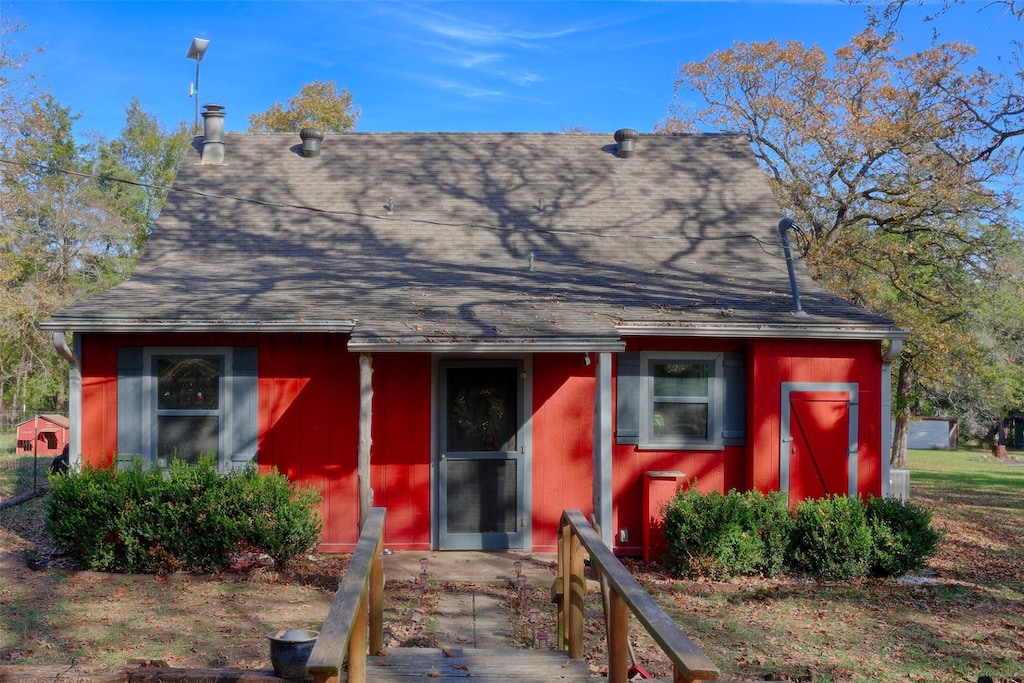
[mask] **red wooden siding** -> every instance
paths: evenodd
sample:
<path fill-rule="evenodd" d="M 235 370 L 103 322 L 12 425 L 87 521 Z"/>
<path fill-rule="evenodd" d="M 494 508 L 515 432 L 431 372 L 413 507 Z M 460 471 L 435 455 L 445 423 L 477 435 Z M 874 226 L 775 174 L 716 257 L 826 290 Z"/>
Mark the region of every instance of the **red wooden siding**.
<path fill-rule="evenodd" d="M 536 354 L 533 360 L 533 484 L 532 497 L 533 549 L 539 552 L 551 552 L 557 549 L 557 526 L 563 509 L 576 508 L 589 515 L 593 508 L 593 407 L 596 362 L 587 367 L 582 353 L 567 354 Z"/>
<path fill-rule="evenodd" d="M 863 495 L 871 494 L 877 496 L 881 494 L 881 362 L 879 342 L 811 340 L 758 340 L 750 343 L 747 355 L 748 387 L 754 387 L 755 391 L 748 391 L 748 444 L 757 444 L 747 464 L 749 486 L 764 491 L 778 489 L 780 481 L 780 443 L 781 383 L 788 382 L 857 383 L 859 396 L 858 449 L 858 490 Z"/>
<path fill-rule="evenodd" d="M 248 346 L 258 348 L 258 431 L 260 467 L 276 467 L 293 479 L 323 487 L 324 551 L 351 551 L 357 537 L 358 498 L 357 465 L 359 389 L 358 355 L 347 351 L 347 336 L 322 334 L 237 334 L 112 335 L 84 334 L 82 344 L 82 453 L 84 461 L 95 466 L 108 466 L 117 447 L 117 350 L 119 346 Z M 643 481 L 647 471 L 681 471 L 702 490 L 778 489 L 781 386 L 783 382 L 857 383 L 859 394 L 858 491 L 881 494 L 880 345 L 876 342 L 630 338 L 628 350 L 654 350 L 743 352 L 746 365 L 746 444 L 717 451 L 640 450 L 634 445 L 612 444 L 613 531 L 617 553 L 640 554 L 643 535 Z M 385 542 L 392 549 L 428 549 L 431 539 L 433 358 L 426 354 L 375 354 L 371 480 L 376 504 L 389 508 Z M 567 507 L 592 511 L 593 405 L 597 362 L 586 366 L 582 353 L 544 354 L 532 358 L 531 433 L 532 550 L 554 551 L 560 512 Z M 628 542 L 617 541 L 622 529 L 628 530 Z"/>
<path fill-rule="evenodd" d="M 716 490 L 721 491 L 745 487 L 745 462 L 751 441 L 748 433 L 747 446 L 729 446 L 717 451 L 653 450 L 639 449 L 636 445 L 615 443 L 613 427 L 613 510 L 615 550 L 621 554 L 640 555 L 642 550 L 644 519 L 643 485 L 646 471 L 678 471 L 684 473 L 687 481 L 695 481 L 699 490 L 706 491 Z M 627 351 L 728 352 L 745 351 L 744 342 L 739 340 L 697 339 L 631 338 L 628 342 Z M 624 543 L 619 540 L 621 530 L 626 530 L 628 541 Z M 754 392 L 748 388 L 747 393 L 749 403 Z"/>
<path fill-rule="evenodd" d="M 431 359 L 429 354 L 378 354 L 373 356 L 373 383 L 374 387 L 371 472 L 371 481 L 374 492 L 374 505 L 388 507 L 384 541 L 388 548 L 396 550 L 428 550 L 431 542 L 431 446 L 432 440 L 431 417 Z"/>

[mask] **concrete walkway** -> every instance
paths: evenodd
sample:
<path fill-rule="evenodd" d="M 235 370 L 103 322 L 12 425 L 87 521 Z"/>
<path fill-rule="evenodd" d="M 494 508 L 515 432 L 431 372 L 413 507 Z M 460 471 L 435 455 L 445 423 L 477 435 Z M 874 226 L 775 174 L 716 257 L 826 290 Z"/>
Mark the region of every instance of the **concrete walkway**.
<path fill-rule="evenodd" d="M 426 552 L 402 551 L 384 555 L 385 580 L 414 580 L 425 570 L 430 580 L 442 583 L 477 584 L 477 589 L 441 594 L 435 613 L 438 621 L 437 634 L 440 648 L 503 649 L 512 634 L 509 612 L 501 593 L 493 588 L 525 581 L 545 592 L 555 577 L 556 554 L 533 554 L 504 551 L 487 552 L 465 551 Z"/>
<path fill-rule="evenodd" d="M 557 559 L 556 553 L 526 553 L 510 551 L 396 551 L 390 554 L 385 550 L 384 561 L 385 578 L 396 580 L 414 580 L 421 572 L 421 560 L 426 559 L 428 572 L 431 578 L 438 581 L 463 582 L 502 585 L 517 581 L 516 561 L 520 563 L 519 572 L 528 576 L 531 581 L 536 577 L 544 577 L 546 586 L 554 578 Z"/>

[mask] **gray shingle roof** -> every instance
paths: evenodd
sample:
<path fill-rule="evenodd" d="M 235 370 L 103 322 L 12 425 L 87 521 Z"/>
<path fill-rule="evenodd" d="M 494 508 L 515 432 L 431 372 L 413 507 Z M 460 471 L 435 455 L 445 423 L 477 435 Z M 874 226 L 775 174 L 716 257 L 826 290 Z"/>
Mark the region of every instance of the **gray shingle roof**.
<path fill-rule="evenodd" d="M 297 134 L 227 134 L 225 165 L 203 166 L 195 149 L 185 161 L 132 279 L 58 313 L 47 325 L 49 329 L 275 327 L 353 329 L 353 338 L 362 341 L 605 339 L 650 328 L 676 334 L 701 334 L 716 330 L 789 331 L 793 336 L 836 329 L 875 338 L 891 333 L 891 322 L 823 292 L 800 267 L 801 297 L 809 317 L 796 319 L 777 228 L 781 213 L 744 138 L 727 135 L 640 136 L 635 158 L 617 158 L 612 135 L 408 133 L 380 134 L 327 134 L 320 157 L 303 158 Z"/>

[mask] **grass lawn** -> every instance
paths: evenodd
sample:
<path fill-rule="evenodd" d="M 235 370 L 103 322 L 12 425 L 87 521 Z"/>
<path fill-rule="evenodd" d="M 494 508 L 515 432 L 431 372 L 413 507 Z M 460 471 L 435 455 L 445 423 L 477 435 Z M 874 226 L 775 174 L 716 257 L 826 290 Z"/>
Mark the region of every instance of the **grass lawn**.
<path fill-rule="evenodd" d="M 911 453 L 911 498 L 933 510 L 933 523 L 943 534 L 939 551 L 924 572 L 910 580 L 867 580 L 847 582 L 814 582 L 795 577 L 718 582 L 682 581 L 666 574 L 658 565 L 626 561 L 639 580 L 721 669 L 726 679 L 830 682 L 933 681 L 1024 680 L 1024 454 L 996 461 L 983 452 L 915 452 Z M 41 572 L 30 572 L 19 559 L 22 549 L 45 547 L 45 497 L 0 512 L 0 664 L 28 663 L 114 665 L 133 657 L 168 659 L 174 666 L 267 668 L 265 633 L 283 624 L 315 629 L 325 616 L 342 564 L 325 557 L 301 563 L 290 571 L 199 577 L 179 574 L 164 578 L 79 572 L 53 567 Z M 413 627 L 409 585 L 390 581 L 386 590 L 389 626 L 419 629 L 403 634 L 410 642 L 429 643 L 437 621 L 429 615 Z M 641 666 L 660 677 L 670 676 L 666 660 L 634 621 L 634 646 Z M 592 593 L 587 603 L 589 637 L 586 648 L 596 669 L 604 663 L 600 600 Z M 554 618 L 547 599 L 537 599 L 546 624 Z"/>
<path fill-rule="evenodd" d="M 982 452 L 910 452 L 911 500 L 933 509 L 933 524 L 944 533 L 939 551 L 921 576 L 896 580 L 842 582 L 740 579 L 726 583 L 683 581 L 641 568 L 634 570 L 658 601 L 721 668 L 728 678 L 762 680 L 837 681 L 977 681 L 983 674 L 1004 680 L 1024 681 L 1024 452 L 999 461 Z M 649 642 L 637 632 L 645 652 L 652 651 Z"/>

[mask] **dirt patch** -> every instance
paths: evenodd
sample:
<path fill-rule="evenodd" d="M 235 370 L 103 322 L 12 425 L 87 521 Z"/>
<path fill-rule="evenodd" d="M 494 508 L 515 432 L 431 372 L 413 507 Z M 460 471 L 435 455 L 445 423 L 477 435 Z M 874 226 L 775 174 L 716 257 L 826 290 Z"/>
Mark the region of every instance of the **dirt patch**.
<path fill-rule="evenodd" d="M 626 565 L 701 649 L 732 679 L 799 681 L 977 681 L 982 675 L 1005 681 L 1022 678 L 1024 668 L 1024 547 L 1024 498 L 1004 489 L 987 494 L 963 485 L 953 490 L 930 486 L 924 476 L 915 485 L 915 500 L 933 508 L 935 525 L 945 533 L 936 556 L 918 578 L 902 581 L 812 582 L 795 578 L 738 580 L 727 582 L 679 581 L 658 566 L 627 559 Z M 132 576 L 78 571 L 54 552 L 43 529 L 45 502 L 37 499 L 0 513 L 0 597 L 6 629 L 0 630 L 0 663 L 116 665 L 134 658 L 163 659 L 178 667 L 269 668 L 266 633 L 285 627 L 316 628 L 322 623 L 348 559 L 344 556 L 310 556 L 284 571 L 258 567 L 246 573 L 211 576 Z M 385 618 L 390 646 L 433 646 L 437 644 L 436 600 L 445 592 L 490 590 L 502 594 L 510 610 L 512 648 L 554 647 L 557 630 L 546 584 L 527 595 L 516 585 L 501 587 L 429 582 L 421 589 L 411 577 L 387 583 Z M 606 666 L 600 597 L 591 592 L 586 600 L 586 651 L 591 670 L 601 676 Z M 632 644 L 638 667 L 658 677 L 671 677 L 670 667 L 660 651 L 634 619 Z M 27 567 L 24 550 L 31 550 L 49 564 L 39 572 Z"/>

